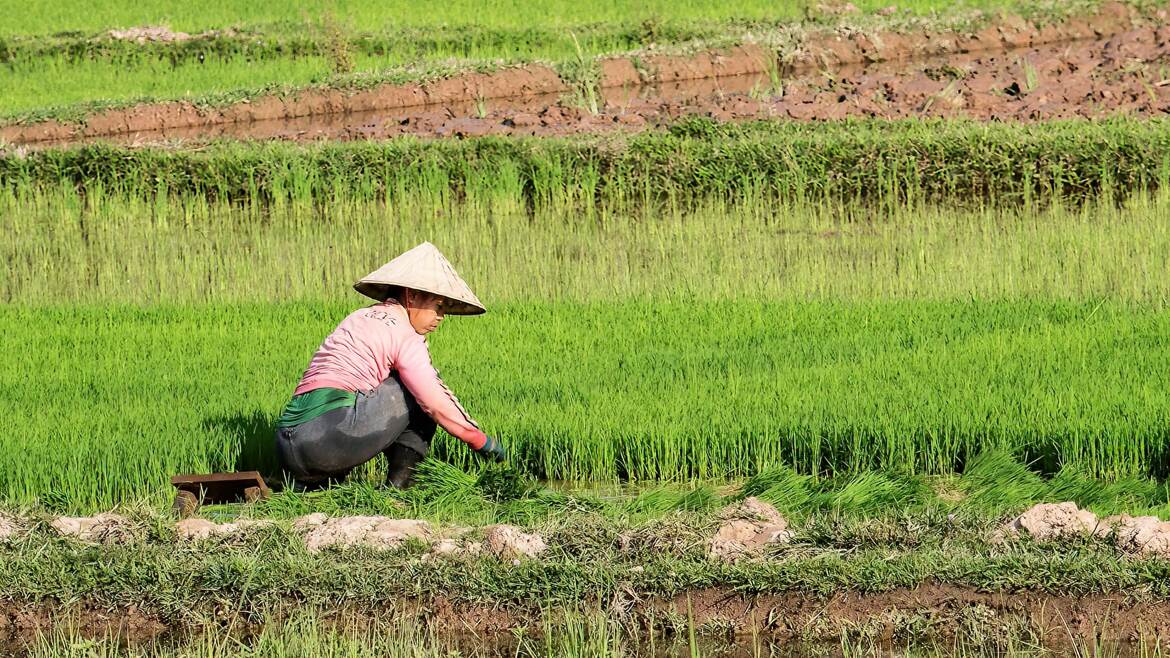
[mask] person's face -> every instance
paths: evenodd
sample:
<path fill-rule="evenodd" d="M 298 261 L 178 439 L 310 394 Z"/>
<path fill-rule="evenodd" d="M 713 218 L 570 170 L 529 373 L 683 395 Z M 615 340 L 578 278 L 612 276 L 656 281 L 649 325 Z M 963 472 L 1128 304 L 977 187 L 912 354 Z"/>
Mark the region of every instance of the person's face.
<path fill-rule="evenodd" d="M 419 335 L 425 335 L 435 330 L 443 319 L 445 311 L 444 307 L 446 298 L 428 293 L 411 290 L 406 290 L 404 303 L 411 325 Z"/>

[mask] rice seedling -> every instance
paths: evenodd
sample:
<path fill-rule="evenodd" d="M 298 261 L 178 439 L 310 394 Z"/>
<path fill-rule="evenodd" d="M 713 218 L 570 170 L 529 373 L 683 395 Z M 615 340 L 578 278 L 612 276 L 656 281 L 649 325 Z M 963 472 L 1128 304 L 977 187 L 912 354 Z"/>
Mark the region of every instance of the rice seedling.
<path fill-rule="evenodd" d="M 741 489 L 742 497 L 755 496 L 773 505 L 782 511 L 794 511 L 806 508 L 815 496 L 811 486 L 815 479 L 813 476 L 799 474 L 789 466 L 779 465 L 764 469 L 747 480 Z"/>
<path fill-rule="evenodd" d="M 908 209 L 887 215 L 812 204 L 707 204 L 694 212 L 602 214 L 591 220 L 566 212 L 528 213 L 509 202 L 490 199 L 467 207 L 440 202 L 441 213 L 426 210 L 425 197 L 393 205 L 340 201 L 326 208 L 294 203 L 266 210 L 193 200 L 177 203 L 111 199 L 102 202 L 67 191 L 27 197 L 0 196 L 0 255 L 8 265 L 0 273 L 0 301 L 25 304 L 101 301 L 122 303 L 197 302 L 211 298 L 225 302 L 265 302 L 291 299 L 360 302 L 349 286 L 387 256 L 429 239 L 442 246 L 486 300 L 505 301 L 523 298 L 593 301 L 621 297 L 668 299 L 757 297 L 791 299 L 937 298 L 1111 300 L 1162 307 L 1170 296 L 1170 280 L 1150 274 L 1170 269 L 1170 226 L 1161 220 L 1166 202 L 1034 212 L 999 210 Z"/>
<path fill-rule="evenodd" d="M 431 344 L 447 381 L 529 475 L 568 480 L 735 478 L 786 464 L 801 476 L 885 469 L 907 474 L 961 471 L 980 451 L 1000 447 L 1050 473 L 1071 465 L 1110 478 L 1164 476 L 1167 421 L 1166 309 L 1170 247 L 1165 198 L 1155 194 L 1077 206 L 945 208 L 926 203 L 887 207 L 779 199 L 714 185 L 687 204 L 625 208 L 637 188 L 663 182 L 611 179 L 612 203 L 588 205 L 566 168 L 580 167 L 580 143 L 553 143 L 565 157 L 530 160 L 513 142 L 227 150 L 209 155 L 94 149 L 2 161 L 0 252 L 8 264 L 0 273 L 0 347 L 24 357 L 0 369 L 4 413 L 16 430 L 0 438 L 0 495 L 84 509 L 164 492 L 167 473 L 271 465 L 269 424 L 319 341 L 359 300 L 348 286 L 387 256 L 428 238 L 442 245 L 493 310 L 485 318 L 449 323 Z M 713 142 L 763 144 L 789 128 L 698 125 L 636 143 L 631 153 Z M 757 492 L 784 506 L 799 507 L 818 493 L 776 477 Z M 1009 507 L 1035 495 L 1004 491 L 965 475 L 972 496 Z M 450 475 L 452 492 L 476 490 L 474 478 L 436 471 L 433 492 Z M 837 136 L 874 135 L 903 128 L 872 125 L 841 127 Z M 379 502 L 356 490 L 334 504 L 377 510 Z M 440 438 L 435 455 L 462 464 L 467 451 Z M 711 156 L 704 176 L 730 175 L 741 166 Z M 643 501 L 648 506 L 701 507 L 709 502 L 698 492 L 691 501 Z M 1121 122 L 1096 129 L 1134 135 L 1146 128 Z M 681 186 L 689 167 L 685 156 L 666 180 Z M 150 166 L 167 191 L 139 186 Z M 403 171 L 392 164 L 412 154 L 424 156 Z M 61 355 L 85 355 L 64 372 Z M 1026 129 L 1006 128 L 1003 137 L 1027 135 Z"/>
<path fill-rule="evenodd" d="M 1165 475 L 1168 466 L 1162 457 L 1169 410 L 1164 313 L 1063 303 L 883 302 L 765 302 L 737 299 L 731 316 L 725 301 L 500 304 L 482 319 L 445 328 L 432 346 L 447 381 L 489 430 L 503 439 L 524 469 L 543 478 L 576 480 L 715 478 L 752 474 L 769 465 L 788 464 L 801 473 L 846 473 L 897 466 L 904 473 L 946 473 L 986 448 L 1000 446 L 1056 464 L 1082 465 L 1092 476 Z M 0 311 L 0 347 L 23 358 L 0 372 L 4 414 L 15 431 L 0 437 L 0 495 L 26 502 L 56 490 L 76 507 L 97 507 L 165 491 L 168 473 L 233 469 L 250 449 L 271 445 L 265 421 L 274 418 L 316 343 L 349 304 L 283 304 L 135 306 L 6 307 Z M 1005 496 L 1001 483 L 1017 477 L 997 475 L 971 483 L 971 496 Z M 458 464 L 471 458 L 465 447 L 440 436 L 435 456 Z M 458 475 L 450 490 L 476 489 L 474 476 Z M 58 368 L 62 354 L 85 355 L 77 368 Z"/>
<path fill-rule="evenodd" d="M 929 488 L 922 478 L 894 475 L 884 472 L 872 471 L 849 476 L 839 476 L 836 482 L 830 480 L 825 482 L 818 492 L 817 503 L 819 507 L 837 513 L 847 510 L 852 513 L 871 513 L 877 510 L 906 509 L 921 506 L 930 496 Z"/>
<path fill-rule="evenodd" d="M 600 70 L 596 61 L 586 55 L 575 34 L 570 33 L 575 47 L 575 57 L 561 66 L 558 72 L 563 80 L 567 82 L 573 91 L 570 96 L 570 101 L 573 105 L 583 108 L 593 115 L 599 114 L 599 95 Z"/>
<path fill-rule="evenodd" d="M 62 54 L 15 62 L 0 69 L 0 84 L 6 89 L 0 100 L 0 114 L 16 116 L 28 113 L 31 118 L 45 115 L 80 116 L 87 112 L 85 104 L 98 101 L 97 106 L 109 105 L 108 100 L 128 104 L 155 99 L 207 99 L 221 94 L 224 101 L 243 99 L 249 95 L 238 90 L 258 91 L 256 80 L 270 80 L 272 85 L 306 86 L 329 77 L 330 63 L 326 57 L 315 55 L 294 59 L 268 59 L 252 63 L 245 55 L 174 63 L 166 59 L 143 59 L 126 66 L 99 60 L 74 61 Z"/>
<path fill-rule="evenodd" d="M 959 485 L 967 494 L 967 503 L 982 509 L 1003 510 L 1018 509 L 1041 499 L 1046 487 L 1040 475 L 1031 470 L 1007 451 L 992 449 L 976 455 L 966 467 Z M 1062 495 L 1068 493 L 1063 486 L 1063 482 L 1057 482 L 1056 490 Z"/>
<path fill-rule="evenodd" d="M 969 208 L 1109 204 L 1141 198 L 1161 188 L 1170 177 L 1170 166 L 1163 155 L 1170 147 L 1166 121 L 1064 121 L 1038 125 L 929 121 L 849 121 L 820 124 L 785 122 L 726 125 L 695 118 L 675 125 L 666 133 L 643 133 L 618 146 L 601 138 L 436 140 L 314 145 L 224 143 L 193 151 L 99 146 L 0 156 L 0 187 L 19 197 L 60 193 L 69 186 L 98 201 L 109 197 L 147 199 L 160 206 L 191 198 L 264 206 L 292 203 L 429 201 L 439 206 L 470 201 L 513 204 L 517 208 L 568 210 L 593 216 L 638 209 L 689 208 L 711 201 L 745 204 L 818 203 L 902 212 L 938 203 Z"/>
<path fill-rule="evenodd" d="M 477 476 L 475 484 L 486 499 L 501 503 L 509 502 L 526 498 L 535 492 L 537 485 L 513 467 L 506 465 L 484 467 Z"/>

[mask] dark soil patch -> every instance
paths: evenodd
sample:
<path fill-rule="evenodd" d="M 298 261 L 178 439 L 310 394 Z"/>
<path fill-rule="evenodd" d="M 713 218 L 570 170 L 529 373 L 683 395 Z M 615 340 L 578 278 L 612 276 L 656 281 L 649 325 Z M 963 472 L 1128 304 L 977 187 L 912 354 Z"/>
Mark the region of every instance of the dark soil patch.
<path fill-rule="evenodd" d="M 63 629 L 91 639 L 113 639 L 129 643 L 139 643 L 159 639 L 176 630 L 177 625 L 166 621 L 157 613 L 148 611 L 135 606 L 103 606 L 91 602 L 67 604 L 49 601 L 29 602 L 9 602 L 0 603 L 0 650 L 13 650 Z"/>
<path fill-rule="evenodd" d="M 75 142 L 114 136 L 131 142 L 222 137 L 295 140 L 340 139 L 383 139 L 401 136 L 555 135 L 638 130 L 670 122 L 682 116 L 703 115 L 726 121 L 766 118 L 820 120 L 853 117 L 966 117 L 983 120 L 1030 120 L 1122 114 L 1154 116 L 1170 113 L 1170 30 L 1164 16 L 1144 17 L 1126 5 L 1110 4 L 1094 15 L 1042 27 L 1011 17 L 976 33 L 836 33 L 818 36 L 784 57 L 754 44 L 692 55 L 610 59 L 601 62 L 601 106 L 595 115 L 564 99 L 572 88 L 546 65 L 528 65 L 486 74 L 472 73 L 424 84 L 388 85 L 362 91 L 310 90 L 288 97 L 263 97 L 217 109 L 176 102 L 98 112 L 79 125 L 51 121 L 0 128 L 0 140 L 15 144 Z M 779 81 L 766 73 L 780 67 Z"/>
<path fill-rule="evenodd" d="M 745 596 L 721 589 L 702 590 L 651 603 L 652 608 L 676 615 L 687 615 L 688 602 L 697 623 L 720 622 L 744 633 L 754 627 L 770 637 L 832 640 L 850 632 L 862 631 L 878 639 L 889 640 L 925 630 L 932 639 L 968 641 L 989 629 L 1010 627 L 1027 632 L 1047 644 L 1062 646 L 1071 641 L 1094 640 L 1121 642 L 1164 636 L 1170 629 L 1170 601 L 1139 600 L 1126 594 L 1054 595 L 1037 592 L 981 592 L 970 588 L 941 584 L 926 584 L 915 588 L 876 593 L 845 592 L 823 598 L 797 594 L 766 594 Z"/>
<path fill-rule="evenodd" d="M 607 602 L 601 607 L 625 622 L 650 627 L 666 635 L 684 633 L 692 622 L 701 634 L 728 639 L 757 636 L 770 640 L 834 641 L 846 636 L 866 637 L 878 642 L 914 639 L 960 642 L 1005 635 L 1007 630 L 1056 648 L 1077 642 L 1127 642 L 1170 634 L 1170 601 L 1143 599 L 1123 594 L 1054 595 L 1037 592 L 991 593 L 953 585 L 931 584 L 879 593 L 845 592 L 826 597 L 794 593 L 744 595 L 722 588 L 696 590 L 671 597 L 626 598 Z M 98 605 L 92 601 L 65 605 L 46 601 L 0 603 L 0 648 L 20 648 L 60 624 L 82 639 L 116 638 L 131 644 L 169 640 L 206 630 L 209 622 L 244 637 L 260 629 L 256 612 L 249 616 L 222 610 L 186 611 L 182 619 L 140 607 Z M 527 636 L 539 636 L 544 629 L 539 603 L 470 604 L 439 597 L 426 600 L 406 600 L 388 607 L 347 603 L 320 614 L 323 625 L 358 630 L 381 621 L 414 619 L 445 637 L 495 645 L 522 629 Z M 269 621 L 302 609 L 298 602 L 265 601 Z M 592 610 L 600 606 L 595 602 L 586 604 Z"/>

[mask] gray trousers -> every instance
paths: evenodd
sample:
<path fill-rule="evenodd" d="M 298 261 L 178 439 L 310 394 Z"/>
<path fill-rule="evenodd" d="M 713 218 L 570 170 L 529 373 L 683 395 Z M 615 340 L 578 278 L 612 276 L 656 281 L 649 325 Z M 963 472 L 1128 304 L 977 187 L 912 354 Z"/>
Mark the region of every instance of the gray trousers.
<path fill-rule="evenodd" d="M 402 468 L 404 461 L 409 470 L 429 452 L 430 444 L 436 430 L 436 424 L 401 383 L 396 374 L 392 374 L 374 390 L 356 392 L 355 406 L 331 410 L 300 425 L 275 429 L 276 452 L 283 469 L 299 480 L 342 479 L 354 468 L 384 452 L 389 458 L 392 479 L 397 467 Z"/>

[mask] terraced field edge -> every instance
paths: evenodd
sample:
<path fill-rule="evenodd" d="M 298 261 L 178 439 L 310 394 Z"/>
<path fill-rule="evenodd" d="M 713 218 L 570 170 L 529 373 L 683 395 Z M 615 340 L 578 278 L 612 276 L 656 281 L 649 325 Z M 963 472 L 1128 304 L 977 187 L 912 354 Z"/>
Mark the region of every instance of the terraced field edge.
<path fill-rule="evenodd" d="M 438 103 L 464 103 L 526 95 L 575 93 L 588 98 L 599 88 L 645 85 L 704 78 L 715 78 L 838 66 L 853 63 L 911 59 L 951 53 L 1014 48 L 1092 38 L 1122 32 L 1149 20 L 1162 21 L 1154 9 L 1146 13 L 1135 5 L 1108 2 L 1095 13 L 1057 23 L 1030 22 L 1018 17 L 1005 18 L 974 32 L 892 32 L 795 28 L 776 31 L 775 43 L 724 43 L 719 50 L 680 55 L 644 52 L 623 56 L 592 59 L 583 55 L 558 65 L 526 63 L 494 70 L 499 65 L 485 62 L 475 65 L 481 70 L 466 73 L 435 64 L 338 78 L 322 85 L 243 90 L 193 101 L 169 102 L 149 99 L 94 103 L 9 116 L 0 131 L 0 141 L 22 144 L 233 123 L 380 110 Z"/>

